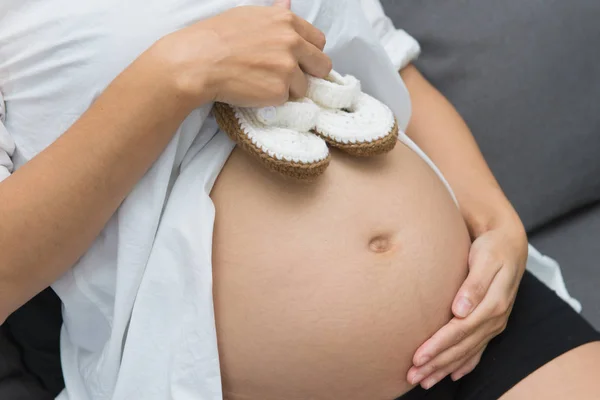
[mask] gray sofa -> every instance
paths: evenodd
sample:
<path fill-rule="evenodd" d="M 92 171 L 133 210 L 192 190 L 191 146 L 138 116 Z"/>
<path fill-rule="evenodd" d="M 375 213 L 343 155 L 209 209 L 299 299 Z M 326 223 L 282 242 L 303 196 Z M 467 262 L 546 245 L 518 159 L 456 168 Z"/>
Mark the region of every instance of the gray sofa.
<path fill-rule="evenodd" d="M 584 316 L 600 330 L 600 21 L 600 0 L 455 0 L 382 0 L 384 8 L 397 27 L 401 27 L 418 39 L 422 47 L 422 56 L 415 64 L 453 103 L 471 127 L 483 153 L 503 188 L 524 221 L 533 246 L 560 262 L 569 292 L 582 302 Z"/>

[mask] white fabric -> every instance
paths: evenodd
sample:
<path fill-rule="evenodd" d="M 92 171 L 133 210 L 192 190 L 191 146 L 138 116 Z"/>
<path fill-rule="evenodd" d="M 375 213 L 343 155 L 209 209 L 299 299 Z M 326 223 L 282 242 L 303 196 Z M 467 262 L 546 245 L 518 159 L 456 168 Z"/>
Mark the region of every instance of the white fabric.
<path fill-rule="evenodd" d="M 15 150 L 15 144 L 13 138 L 9 134 L 4 125 L 6 114 L 6 110 L 3 96 L 0 90 L 0 181 L 4 180 L 12 173 L 13 167 L 13 163 L 11 158 Z"/>
<path fill-rule="evenodd" d="M 370 22 L 373 29 L 379 38 L 380 42 L 389 56 L 396 70 L 400 70 L 409 64 L 410 62 L 418 57 L 421 51 L 420 45 L 415 39 L 402 29 L 396 29 L 390 18 L 386 16 L 379 0 L 360 0 L 364 11 L 367 18 Z"/>
<path fill-rule="evenodd" d="M 158 160 L 132 191 L 89 250 L 54 286 L 64 304 L 61 349 L 66 388 L 58 398 L 62 400 L 117 400 L 218 399 L 222 398 L 212 299 L 211 251 L 214 208 L 208 193 L 233 147 L 209 114 L 210 105 L 190 113 Z M 265 4 L 265 0 L 43 0 L 3 0 L 0 4 L 0 89 L 8 106 L 4 126 L 12 137 L 2 130 L 2 150 L 17 169 L 55 140 L 83 113 L 109 82 L 139 54 L 164 34 L 243 3 Z M 358 0 L 293 0 L 293 10 L 325 32 L 328 40 L 326 49 L 338 71 L 360 78 L 364 90 L 389 106 L 396 116 L 401 130 L 406 127 L 410 114 L 409 97 L 397 71 L 406 54 L 387 53 L 377 41 L 382 40 L 386 49 L 396 49 L 390 44 L 401 38 L 384 17 L 377 0 L 363 1 L 367 20 Z M 439 172 L 407 136 L 401 133 L 399 138 Z M 540 265 L 540 269 L 557 278 L 557 268 Z M 9 172 L 13 166 L 5 165 L 3 169 Z M 17 150 L 12 152 L 13 139 Z"/>
<path fill-rule="evenodd" d="M 549 287 L 554 290 L 556 294 L 564 300 L 577 312 L 581 312 L 582 308 L 581 303 L 569 295 L 558 263 L 553 259 L 542 254 L 536 249 L 533 246 L 529 245 L 529 252 L 527 262 L 527 269 L 541 281 Z"/>

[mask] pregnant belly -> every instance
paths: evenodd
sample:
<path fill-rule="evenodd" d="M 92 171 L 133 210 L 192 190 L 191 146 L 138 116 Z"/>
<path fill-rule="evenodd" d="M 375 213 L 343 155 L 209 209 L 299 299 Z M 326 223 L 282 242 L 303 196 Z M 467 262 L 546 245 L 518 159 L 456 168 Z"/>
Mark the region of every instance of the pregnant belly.
<path fill-rule="evenodd" d="M 237 149 L 232 154 L 211 193 L 216 209 L 213 257 L 214 297 L 224 394 L 226 399 L 286 400 L 327 399 L 392 399 L 411 389 L 405 378 L 414 350 L 451 318 L 451 302 L 466 275 L 469 237 L 461 216 L 444 186 L 431 169 L 415 153 L 400 143 L 390 154 L 370 159 L 353 159 L 335 151 L 330 167 L 318 181 L 309 184 L 289 181 L 267 171 Z"/>

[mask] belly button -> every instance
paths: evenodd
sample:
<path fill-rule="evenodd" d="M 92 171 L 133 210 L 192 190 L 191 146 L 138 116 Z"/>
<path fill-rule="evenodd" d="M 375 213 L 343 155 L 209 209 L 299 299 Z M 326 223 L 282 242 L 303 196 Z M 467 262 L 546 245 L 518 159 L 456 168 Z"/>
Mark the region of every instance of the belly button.
<path fill-rule="evenodd" d="M 393 243 L 391 235 L 379 235 L 369 240 L 369 249 L 376 253 L 384 253 L 389 251 L 393 249 Z"/>

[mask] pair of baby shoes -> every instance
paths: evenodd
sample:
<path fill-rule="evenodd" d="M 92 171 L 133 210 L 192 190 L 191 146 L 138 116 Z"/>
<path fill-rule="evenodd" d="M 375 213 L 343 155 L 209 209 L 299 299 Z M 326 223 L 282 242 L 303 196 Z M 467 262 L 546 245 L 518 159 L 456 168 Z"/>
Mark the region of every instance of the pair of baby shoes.
<path fill-rule="evenodd" d="M 309 76 L 306 98 L 289 101 L 280 106 L 259 108 L 245 108 L 235 107 L 222 103 L 215 103 L 214 114 L 220 127 L 238 145 L 255 157 L 268 168 L 286 176 L 304 180 L 314 179 L 325 171 L 331 160 L 328 145 L 354 156 L 372 156 L 390 151 L 396 145 L 398 134 L 397 122 L 392 112 L 385 104 L 362 92 L 360 82 L 354 77 L 349 75 L 343 76 L 333 70 L 327 78 L 321 79 Z"/>

